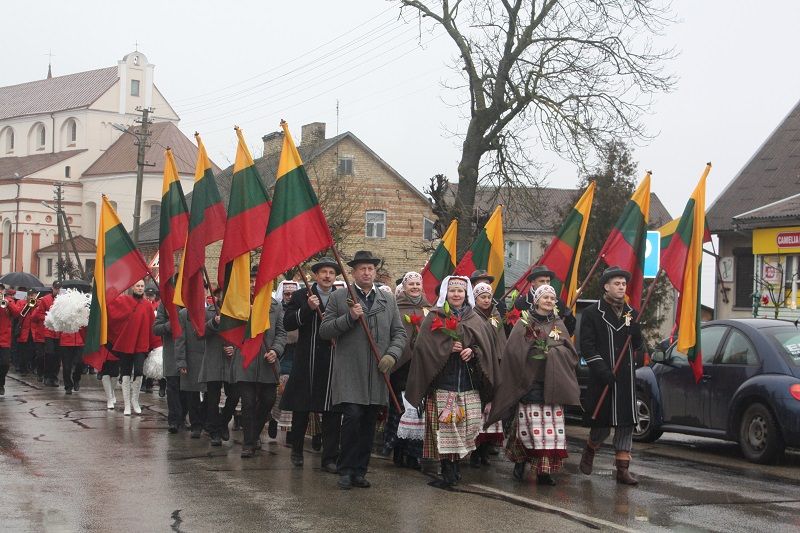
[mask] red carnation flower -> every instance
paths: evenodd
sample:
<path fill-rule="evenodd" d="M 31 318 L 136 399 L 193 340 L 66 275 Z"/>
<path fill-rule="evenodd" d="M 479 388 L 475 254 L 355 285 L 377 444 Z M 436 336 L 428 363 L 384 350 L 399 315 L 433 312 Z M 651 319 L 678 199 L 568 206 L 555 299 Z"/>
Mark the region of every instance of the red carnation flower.
<path fill-rule="evenodd" d="M 413 314 L 409 316 L 410 320 L 410 323 L 414 326 L 418 327 L 422 322 L 423 321 L 423 317 L 421 315 Z"/>
<path fill-rule="evenodd" d="M 445 327 L 448 329 L 452 330 L 456 330 L 458 324 L 458 320 L 456 317 L 452 316 L 446 319 L 445 323 Z"/>
<path fill-rule="evenodd" d="M 431 331 L 435 331 L 444 327 L 444 323 L 441 318 L 437 315 L 438 316 L 435 316 L 431 324 Z"/>

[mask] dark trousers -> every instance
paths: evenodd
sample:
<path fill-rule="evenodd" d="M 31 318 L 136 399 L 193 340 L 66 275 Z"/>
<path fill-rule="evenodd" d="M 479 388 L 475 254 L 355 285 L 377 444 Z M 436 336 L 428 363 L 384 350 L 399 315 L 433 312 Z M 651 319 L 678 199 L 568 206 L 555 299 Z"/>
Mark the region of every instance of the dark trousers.
<path fill-rule="evenodd" d="M 205 417 L 205 405 L 203 401 L 201 401 L 201 396 L 199 391 L 181 391 L 181 399 L 186 401 L 189 420 L 192 430 L 201 429 L 204 427 Z"/>
<path fill-rule="evenodd" d="M 0 348 L 0 387 L 5 387 L 5 379 L 11 363 L 11 348 Z"/>
<path fill-rule="evenodd" d="M 181 392 L 180 387 L 180 376 L 168 376 L 165 378 L 167 382 L 166 392 L 168 411 L 168 424 L 180 427 L 184 424 L 188 412 L 189 404 L 189 399 L 186 392 Z"/>
<path fill-rule="evenodd" d="M 80 383 L 83 368 L 82 355 L 83 347 L 77 346 L 65 346 L 59 348 L 59 354 L 61 359 L 62 375 L 65 390 L 73 390 L 74 386 Z"/>
<path fill-rule="evenodd" d="M 241 397 L 242 405 L 243 448 L 254 448 L 257 441 L 269 417 L 276 398 L 276 384 L 269 384 L 253 382 L 238 382 L 237 386 Z"/>
<path fill-rule="evenodd" d="M 205 395 L 206 409 L 206 427 L 210 435 L 221 437 L 225 427 L 227 427 L 234 413 L 236 407 L 239 402 L 239 395 L 236 384 L 228 383 L 220 381 L 207 382 L 207 391 Z M 219 404 L 223 387 L 226 395 L 226 400 L 224 406 L 220 412 Z"/>
<path fill-rule="evenodd" d="M 19 356 L 19 361 L 20 365 L 18 369 L 20 373 L 28 373 L 36 368 L 38 344 L 33 341 L 31 336 L 27 341 L 18 344 Z"/>
<path fill-rule="evenodd" d="M 339 445 L 342 415 L 339 413 L 329 411 L 322 413 L 322 452 L 321 465 L 336 464 L 339 456 Z M 292 412 L 291 436 L 292 440 L 292 455 L 302 455 L 309 418 L 309 412 L 299 411 Z"/>
<path fill-rule="evenodd" d="M 339 473 L 343 475 L 360 476 L 366 475 L 373 443 L 377 414 L 382 406 L 376 405 L 367 405 L 348 403 L 342 403 L 342 420 L 340 441 L 341 447 L 338 465 Z"/>
<path fill-rule="evenodd" d="M 120 372 L 122 376 L 131 376 L 136 377 L 143 376 L 143 368 L 145 360 L 148 354 L 146 353 L 124 354 L 126 353 L 115 352 L 115 355 L 120 359 Z"/>
<path fill-rule="evenodd" d="M 43 370 L 42 375 L 46 378 L 56 380 L 57 378 L 61 361 L 59 350 L 59 344 L 57 339 L 50 338 L 46 338 L 44 344 Z"/>

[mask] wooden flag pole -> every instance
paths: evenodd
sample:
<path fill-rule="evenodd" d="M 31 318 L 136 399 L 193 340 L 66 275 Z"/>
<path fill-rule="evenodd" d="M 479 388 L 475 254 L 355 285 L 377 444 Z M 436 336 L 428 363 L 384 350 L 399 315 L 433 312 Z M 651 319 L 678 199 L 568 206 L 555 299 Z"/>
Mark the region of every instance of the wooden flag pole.
<path fill-rule="evenodd" d="M 648 289 L 636 320 L 634 321 L 635 325 L 639 323 L 649 302 L 657 282 L 663 270 L 659 270 Z M 623 360 L 625 359 L 630 344 L 633 336 L 629 333 L 623 346 L 616 359 L 615 365 L 612 371 L 613 375 L 616 376 Z M 610 385 L 606 384 L 603 390 L 592 415 L 592 420 L 596 419 L 609 391 Z"/>
<path fill-rule="evenodd" d="M 340 255 L 335 245 L 331 248 L 338 264 L 342 272 L 342 276 L 349 294 L 353 302 L 358 302 L 359 300 L 352 287 L 349 281 Z M 359 321 L 366 335 L 370 345 L 371 351 L 377 363 L 380 363 L 381 355 L 365 319 L 363 315 L 359 317 Z M 403 413 L 404 409 L 398 400 L 387 374 L 379 372 L 382 376 L 388 390 L 392 402 L 398 413 Z"/>

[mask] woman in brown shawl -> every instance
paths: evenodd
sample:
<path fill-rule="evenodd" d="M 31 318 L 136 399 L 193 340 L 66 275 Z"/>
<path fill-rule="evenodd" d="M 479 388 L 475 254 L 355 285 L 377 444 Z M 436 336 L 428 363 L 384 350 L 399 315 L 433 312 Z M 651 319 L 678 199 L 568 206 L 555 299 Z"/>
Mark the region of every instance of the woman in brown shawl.
<path fill-rule="evenodd" d="M 459 461 L 475 449 L 475 441 L 481 426 L 482 402 L 490 402 L 497 387 L 499 371 L 496 344 L 487 322 L 474 311 L 474 297 L 469 278 L 450 275 L 442 282 L 438 302 L 422 323 L 413 352 L 406 390 L 406 398 L 411 405 L 418 407 L 424 402 L 426 427 L 423 445 L 423 458 L 441 461 L 442 478 L 447 485 L 455 484 L 460 478 Z"/>
<path fill-rule="evenodd" d="M 418 330 L 431 305 L 424 295 L 421 274 L 412 271 L 405 274 L 396 293 L 396 301 L 407 335 L 408 341 L 400 358 L 393 367 L 390 377 L 392 386 L 397 394 L 405 390 L 408 376 L 412 352 L 416 340 Z M 419 461 L 422 457 L 422 440 L 402 438 L 398 433 L 398 428 L 401 422 L 401 416 L 390 403 L 388 416 L 384 431 L 384 455 L 393 454 L 393 460 L 396 465 L 417 469 L 420 465 Z M 415 409 L 407 409 L 408 418 L 412 416 L 416 419 L 409 422 L 413 425 L 417 425 L 423 423 Z"/>
<path fill-rule="evenodd" d="M 493 335 L 496 345 L 496 352 L 500 357 L 505 347 L 506 337 L 502 319 L 494 303 L 493 290 L 490 284 L 483 282 L 479 282 L 474 286 L 475 308 L 476 314 L 487 322 Z M 493 446 L 503 446 L 503 431 L 502 424 L 499 420 L 485 430 L 481 431 L 476 440 L 476 449 L 470 456 L 471 467 L 478 468 L 482 465 L 489 465 L 489 449 Z M 491 402 L 483 405 L 483 423 L 491 410 Z"/>
<path fill-rule="evenodd" d="M 555 291 L 550 285 L 541 285 L 534 294 L 534 309 L 516 323 L 506 343 L 501 372 L 503 387 L 495 397 L 492 410 L 486 424 L 491 424 L 515 412 L 514 422 L 508 431 L 509 436 L 506 445 L 506 456 L 515 463 L 513 475 L 519 482 L 524 479 L 526 463 L 530 462 L 535 466 L 538 484 L 555 485 L 552 475 L 560 469 L 567 453 L 563 405 L 579 405 L 579 388 L 575 372 L 579 357 L 568 335 L 566 326 L 553 312 L 557 299 Z"/>

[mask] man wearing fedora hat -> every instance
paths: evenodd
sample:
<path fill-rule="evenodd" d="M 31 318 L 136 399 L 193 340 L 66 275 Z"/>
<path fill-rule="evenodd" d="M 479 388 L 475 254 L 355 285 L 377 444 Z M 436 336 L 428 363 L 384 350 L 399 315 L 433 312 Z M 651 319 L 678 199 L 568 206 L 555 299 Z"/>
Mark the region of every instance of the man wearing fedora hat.
<path fill-rule="evenodd" d="M 298 467 L 303 466 L 303 451 L 310 412 L 322 414 L 322 470 L 332 473 L 337 473 L 341 419 L 341 413 L 334 410 L 331 401 L 331 383 L 333 366 L 331 341 L 320 337 L 321 316 L 325 311 L 332 293 L 334 281 L 341 271 L 336 261 L 329 257 L 323 257 L 311 266 L 315 281 L 310 289 L 300 289 L 294 292 L 286 308 L 284 316 L 284 326 L 287 332 L 298 331 L 298 341 L 295 349 L 293 366 L 281 398 L 280 409 L 292 411 L 291 446 L 291 462 Z"/>
<path fill-rule="evenodd" d="M 381 374 L 389 371 L 401 356 L 407 337 L 393 294 L 377 289 L 374 282 L 379 259 L 368 251 L 358 251 L 348 264 L 352 269 L 356 299 L 352 301 L 348 290 L 334 291 L 330 296 L 320 329 L 321 338 L 327 340 L 335 339 L 331 392 L 332 404 L 340 408 L 343 415 L 341 430 L 341 451 L 338 463 L 339 487 L 346 490 L 352 487 L 368 488 L 370 484 L 365 478 L 369 461 L 378 410 L 388 404 L 388 393 Z M 374 359 L 367 334 L 358 323 L 363 317 L 382 357 L 379 364 Z"/>
<path fill-rule="evenodd" d="M 526 280 L 532 284 L 528 292 L 523 298 L 521 294 L 516 300 L 514 307 L 521 311 L 532 311 L 534 308 L 533 296 L 537 288 L 543 285 L 550 285 L 552 279 L 556 278 L 555 273 L 545 265 L 536 265 L 531 270 Z M 568 330 L 569 336 L 573 336 L 576 326 L 577 321 L 571 309 L 559 298 L 557 298 L 555 310 Z"/>
<path fill-rule="evenodd" d="M 614 428 L 613 444 L 615 449 L 616 479 L 619 484 L 637 485 L 638 481 L 628 472 L 631 458 L 633 428 L 637 421 L 633 356 L 633 350 L 643 348 L 643 340 L 637 320 L 637 313 L 625 300 L 626 289 L 632 275 L 618 266 L 610 266 L 602 274 L 600 280 L 603 295 L 598 302 L 583 311 L 580 332 L 580 351 L 589 368 L 590 380 L 586 395 L 586 422 L 592 428 L 580 462 L 580 470 L 587 475 L 591 474 L 595 452 Z M 591 419 L 606 385 L 609 391 L 595 419 Z M 619 356 L 623 358 L 616 376 L 612 371 Z M 620 353 L 630 334 L 631 340 L 625 354 Z"/>

